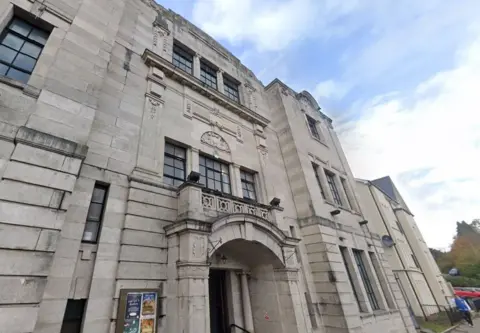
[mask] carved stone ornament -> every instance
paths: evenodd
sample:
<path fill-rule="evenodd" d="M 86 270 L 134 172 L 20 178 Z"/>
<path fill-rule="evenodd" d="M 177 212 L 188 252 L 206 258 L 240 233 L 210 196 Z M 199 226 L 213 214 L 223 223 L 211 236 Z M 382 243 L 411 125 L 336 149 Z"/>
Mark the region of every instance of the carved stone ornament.
<path fill-rule="evenodd" d="M 230 149 L 226 141 L 218 134 L 212 131 L 209 131 L 204 133 L 201 137 L 201 142 L 208 145 L 223 151 L 230 153 Z"/>
<path fill-rule="evenodd" d="M 204 237 L 196 236 L 192 246 L 192 254 L 194 258 L 199 258 L 203 257 L 206 253 L 206 241 Z"/>
<path fill-rule="evenodd" d="M 149 113 L 149 117 L 150 119 L 154 119 L 157 113 L 157 109 L 161 102 L 152 98 L 148 98 L 150 104 Z"/>
<path fill-rule="evenodd" d="M 243 142 L 243 136 L 242 127 L 239 125 L 237 125 L 236 133 L 237 137 L 237 139 L 239 142 Z"/>

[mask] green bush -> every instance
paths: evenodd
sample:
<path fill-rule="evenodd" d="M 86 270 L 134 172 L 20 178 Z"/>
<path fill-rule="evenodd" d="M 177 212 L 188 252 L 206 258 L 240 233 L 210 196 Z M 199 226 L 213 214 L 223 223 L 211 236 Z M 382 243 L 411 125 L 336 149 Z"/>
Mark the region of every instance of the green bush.
<path fill-rule="evenodd" d="M 452 276 L 446 275 L 445 278 L 447 281 L 451 283 L 453 287 L 476 287 L 480 288 L 480 279 L 462 276 Z"/>

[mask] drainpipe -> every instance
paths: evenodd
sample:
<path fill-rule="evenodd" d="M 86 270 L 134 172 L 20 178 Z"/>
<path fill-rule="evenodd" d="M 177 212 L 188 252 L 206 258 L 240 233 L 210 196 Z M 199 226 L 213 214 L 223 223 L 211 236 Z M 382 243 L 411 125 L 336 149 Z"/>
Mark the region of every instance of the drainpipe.
<path fill-rule="evenodd" d="M 403 269 L 406 273 L 407 278 L 419 305 L 421 309 L 423 316 L 427 321 L 427 317 L 425 312 L 423 308 L 418 295 L 414 287 L 405 265 L 402 259 L 396 246 L 396 242 L 393 246 L 403 268 Z M 373 192 L 371 188 L 372 184 L 368 181 L 368 187 L 374 201 L 376 207 L 380 215 L 382 221 L 386 229 L 389 236 L 391 237 L 391 235 L 386 222 L 383 216 L 376 200 Z"/>

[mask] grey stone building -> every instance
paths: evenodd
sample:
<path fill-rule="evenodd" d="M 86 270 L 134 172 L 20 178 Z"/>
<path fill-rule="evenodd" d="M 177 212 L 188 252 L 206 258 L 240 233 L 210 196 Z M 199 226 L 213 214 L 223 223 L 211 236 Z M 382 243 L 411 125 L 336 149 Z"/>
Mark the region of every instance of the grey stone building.
<path fill-rule="evenodd" d="M 265 86 L 227 50 L 182 17 L 148 0 L 0 0 L 0 267 L 0 333 L 58 333 L 62 332 L 111 333 L 329 332 L 415 332 L 406 305 L 383 252 L 377 233 L 370 230 L 361 211 L 352 174 L 331 123 L 308 92 L 297 93 L 277 79 Z"/>

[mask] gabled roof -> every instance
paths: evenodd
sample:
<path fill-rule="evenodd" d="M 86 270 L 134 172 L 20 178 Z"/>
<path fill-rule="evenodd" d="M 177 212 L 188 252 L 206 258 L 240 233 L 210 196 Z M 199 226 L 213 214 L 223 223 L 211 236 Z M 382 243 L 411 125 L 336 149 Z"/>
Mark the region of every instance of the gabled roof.
<path fill-rule="evenodd" d="M 391 199 L 395 201 L 405 208 L 406 210 L 410 212 L 409 208 L 408 207 L 390 177 L 391 176 L 384 176 L 386 177 L 379 178 L 371 181 L 374 185 L 382 191 L 386 195 Z"/>

